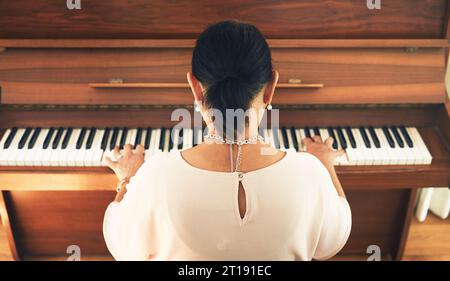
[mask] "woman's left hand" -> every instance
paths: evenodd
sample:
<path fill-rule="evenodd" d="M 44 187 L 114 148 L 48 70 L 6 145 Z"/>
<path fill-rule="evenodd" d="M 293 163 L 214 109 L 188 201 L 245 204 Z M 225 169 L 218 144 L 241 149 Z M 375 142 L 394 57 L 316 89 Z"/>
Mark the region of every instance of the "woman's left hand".
<path fill-rule="evenodd" d="M 115 147 L 113 151 L 114 158 L 116 158 L 116 162 L 107 155 L 104 160 L 107 166 L 112 169 L 115 173 L 119 180 L 129 179 L 135 175 L 137 171 L 144 162 L 144 147 L 141 145 L 137 145 L 136 149 L 133 152 L 131 144 L 126 144 L 123 149 L 121 154 L 118 146 Z"/>

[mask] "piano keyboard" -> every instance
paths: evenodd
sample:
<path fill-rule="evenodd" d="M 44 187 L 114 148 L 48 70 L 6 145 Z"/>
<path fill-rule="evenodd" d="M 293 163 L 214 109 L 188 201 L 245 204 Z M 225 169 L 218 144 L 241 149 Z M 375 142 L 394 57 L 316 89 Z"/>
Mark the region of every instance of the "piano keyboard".
<path fill-rule="evenodd" d="M 0 166 L 77 166 L 82 167 L 103 166 L 102 160 L 105 155 L 111 155 L 111 151 L 116 145 L 123 149 L 124 144 L 131 144 L 134 148 L 139 144 L 144 146 L 146 160 L 158 151 L 167 152 L 190 148 L 202 142 L 202 129 L 134 128 L 61 128 L 12 128 L 7 130 L 0 141 Z M 266 142 L 279 149 L 286 150 L 305 151 L 301 140 L 307 137 L 320 136 L 322 141 L 331 136 L 334 140 L 333 149 L 344 149 L 346 154 L 336 160 L 336 165 L 401 165 L 430 164 L 432 158 L 417 129 L 413 127 L 391 126 L 389 127 L 336 127 L 320 128 L 316 127 L 267 129 L 259 131 Z M 171 134 L 180 138 L 171 138 Z"/>

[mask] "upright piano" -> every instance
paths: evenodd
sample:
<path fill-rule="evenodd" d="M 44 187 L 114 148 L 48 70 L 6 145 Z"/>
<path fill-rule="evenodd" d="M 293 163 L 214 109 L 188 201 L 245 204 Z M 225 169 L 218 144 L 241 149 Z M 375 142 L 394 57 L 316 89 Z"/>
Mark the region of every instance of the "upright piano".
<path fill-rule="evenodd" d="M 382 0 L 380 10 L 371 1 L 335 0 L 322 1 L 268 0 L 189 1 L 183 0 L 81 1 L 81 9 L 69 9 L 62 0 L 34 1 L 0 1 L 0 213 L 14 259 L 66 259 L 69 245 L 78 245 L 82 259 L 111 259 L 103 240 L 102 221 L 106 206 L 114 197 L 115 175 L 101 164 L 100 158 L 114 145 L 143 143 L 146 147 L 146 158 L 158 150 L 169 151 L 188 148 L 195 144 L 196 135 L 194 130 L 183 131 L 183 144 L 174 144 L 166 138 L 176 121 L 170 119 L 174 108 L 192 109 L 193 99 L 185 79 L 196 37 L 207 25 L 226 19 L 236 19 L 256 24 L 266 36 L 272 51 L 274 64 L 280 75 L 280 81 L 272 105 L 280 110 L 280 129 L 263 132 L 267 139 L 282 149 L 302 149 L 297 141 L 308 134 L 335 137 L 335 147 L 346 149 L 346 156 L 336 162 L 338 175 L 347 194 L 353 212 L 353 228 L 348 242 L 337 258 L 366 259 L 371 245 L 379 246 L 383 259 L 400 260 L 403 254 L 418 188 L 427 187 L 448 187 L 450 182 L 450 104 L 444 84 L 449 44 L 449 4 L 444 0 Z"/>

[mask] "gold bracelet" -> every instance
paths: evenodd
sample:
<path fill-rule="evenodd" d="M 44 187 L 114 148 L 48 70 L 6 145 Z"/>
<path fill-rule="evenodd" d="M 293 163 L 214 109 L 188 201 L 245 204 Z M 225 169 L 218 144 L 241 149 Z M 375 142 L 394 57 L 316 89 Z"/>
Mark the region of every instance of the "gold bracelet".
<path fill-rule="evenodd" d="M 119 181 L 116 188 L 116 192 L 120 192 L 121 189 L 123 184 L 125 184 L 125 185 L 129 183 L 130 179 L 127 177 L 124 178 L 120 180 Z"/>

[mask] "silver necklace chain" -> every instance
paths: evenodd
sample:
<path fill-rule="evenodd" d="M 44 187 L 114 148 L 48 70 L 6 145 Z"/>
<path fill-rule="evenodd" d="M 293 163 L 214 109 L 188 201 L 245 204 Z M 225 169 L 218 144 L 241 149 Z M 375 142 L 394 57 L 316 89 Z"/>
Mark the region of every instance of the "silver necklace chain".
<path fill-rule="evenodd" d="M 205 140 L 212 140 L 216 142 L 217 143 L 225 144 L 229 144 L 230 146 L 230 161 L 231 171 L 234 172 L 239 172 L 240 167 L 242 159 L 242 145 L 249 144 L 254 144 L 258 142 L 259 141 L 264 142 L 264 139 L 259 135 L 250 137 L 250 138 L 239 140 L 231 140 L 226 138 L 224 141 L 223 137 L 215 134 L 208 134 L 204 136 Z M 238 146 L 238 148 L 236 161 L 236 165 L 234 165 L 233 156 L 233 152 L 232 145 L 234 144 Z"/>

